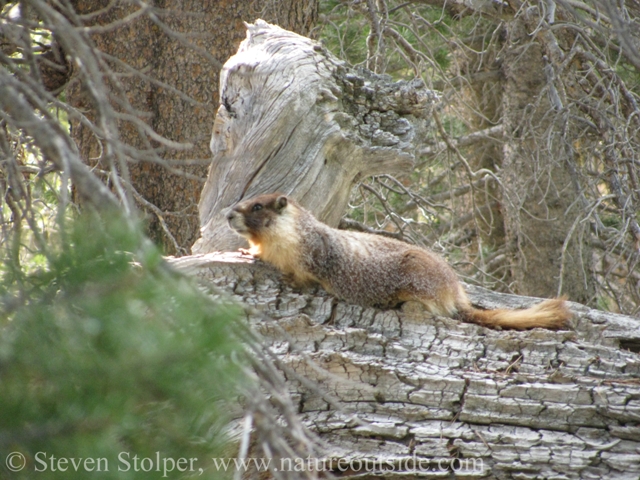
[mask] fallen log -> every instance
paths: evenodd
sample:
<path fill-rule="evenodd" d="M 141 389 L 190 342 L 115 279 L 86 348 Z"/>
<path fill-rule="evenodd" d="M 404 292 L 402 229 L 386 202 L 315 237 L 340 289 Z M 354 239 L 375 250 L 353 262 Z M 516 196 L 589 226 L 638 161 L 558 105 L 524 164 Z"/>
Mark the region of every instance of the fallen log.
<path fill-rule="evenodd" d="M 450 478 L 542 478 L 584 479 L 591 478 L 637 479 L 640 474 L 640 331 L 635 318 L 597 311 L 571 302 L 574 317 L 571 330 L 557 331 L 538 329 L 522 332 L 493 330 L 447 318 L 432 316 L 414 304 L 391 310 L 364 308 L 338 301 L 321 289 L 302 291 L 290 288 L 273 268 L 235 253 L 185 256 L 172 262 L 175 267 L 197 278 L 202 286 L 251 307 L 246 319 L 269 347 L 294 373 L 315 383 L 312 389 L 292 376 L 286 379 L 302 420 L 329 446 L 321 466 L 344 478 Z M 540 299 L 494 293 L 478 287 L 466 286 L 474 305 L 485 308 L 525 308 Z"/>

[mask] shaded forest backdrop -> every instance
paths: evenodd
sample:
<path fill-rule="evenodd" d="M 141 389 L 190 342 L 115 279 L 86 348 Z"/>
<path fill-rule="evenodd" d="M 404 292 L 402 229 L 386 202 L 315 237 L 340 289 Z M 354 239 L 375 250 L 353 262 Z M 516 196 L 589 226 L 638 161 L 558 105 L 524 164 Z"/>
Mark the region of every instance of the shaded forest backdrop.
<path fill-rule="evenodd" d="M 165 441 L 176 455 L 192 455 L 195 435 L 205 447 L 223 426 L 223 412 L 212 413 L 208 406 L 246 389 L 247 367 L 256 357 L 264 388 L 283 388 L 271 375 L 266 357 L 234 355 L 238 337 L 251 346 L 250 333 L 227 325 L 239 313 L 202 297 L 198 289 L 166 268 L 159 253 L 186 256 L 199 235 L 197 205 L 210 160 L 209 141 L 218 101 L 219 71 L 245 35 L 244 23 L 260 18 L 321 41 L 340 59 L 395 79 L 421 78 L 428 87 L 440 92 L 440 103 L 425 137 L 415 139 L 415 168 L 403 175 L 363 178 L 353 189 L 347 224 L 383 232 L 445 253 L 464 280 L 500 291 L 548 297 L 565 294 L 572 300 L 614 312 L 640 316 L 640 106 L 640 5 L 636 0 L 442 1 L 355 0 L 351 1 L 123 1 L 29 0 L 3 3 L 0 16 L 0 213 L 2 261 L 0 268 L 0 449 L 28 445 L 28 449 L 103 448 L 111 453 L 124 446 L 148 453 Z M 225 375 L 212 366 L 228 362 L 238 375 Z M 120 393 L 107 409 L 102 402 L 115 385 Z M 290 404 L 282 399 L 282 413 L 295 425 Z M 206 328 L 211 317 L 219 320 L 214 333 Z M 199 413 L 198 421 L 181 413 L 187 409 Z M 72 353 L 50 363 L 60 349 Z M 166 368 L 167 351 L 177 369 Z M 169 439 L 156 434 L 169 430 L 174 434 Z M 298 445 L 305 445 L 306 436 L 299 432 Z"/>
<path fill-rule="evenodd" d="M 634 2 L 398 2 L 371 0 L 344 2 L 257 2 L 180 2 L 176 3 L 112 2 L 35 2 L 7 3 L 2 12 L 2 60 L 6 103 L 20 93 L 39 102 L 29 105 L 50 122 L 77 158 L 91 167 L 91 176 L 109 187 L 127 212 L 141 211 L 150 236 L 167 254 L 185 255 L 198 237 L 197 205 L 210 157 L 208 145 L 218 100 L 218 71 L 245 35 L 243 21 L 263 17 L 293 31 L 321 39 L 340 59 L 398 79 L 422 78 L 429 87 L 441 92 L 441 102 L 427 137 L 416 139 L 416 168 L 399 177 L 377 176 L 354 186 L 351 218 L 445 253 L 467 281 L 501 291 L 548 297 L 566 293 L 572 300 L 610 310 L 637 315 L 640 302 L 638 199 L 638 81 L 638 5 Z M 2 169 L 4 238 L 9 240 L 19 224 L 30 216 L 33 233 L 55 231 L 55 213 L 80 202 L 84 194 L 51 155 L 44 155 L 34 133 L 23 130 L 17 117 L 5 114 Z"/>

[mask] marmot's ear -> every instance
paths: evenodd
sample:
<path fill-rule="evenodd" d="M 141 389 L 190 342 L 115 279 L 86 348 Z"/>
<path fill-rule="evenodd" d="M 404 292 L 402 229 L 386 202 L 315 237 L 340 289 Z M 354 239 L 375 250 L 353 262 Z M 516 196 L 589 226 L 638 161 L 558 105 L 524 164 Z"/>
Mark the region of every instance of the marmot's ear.
<path fill-rule="evenodd" d="M 287 205 L 288 204 L 288 200 L 286 196 L 283 195 L 278 197 L 275 204 L 277 209 L 280 210 L 284 209 Z"/>

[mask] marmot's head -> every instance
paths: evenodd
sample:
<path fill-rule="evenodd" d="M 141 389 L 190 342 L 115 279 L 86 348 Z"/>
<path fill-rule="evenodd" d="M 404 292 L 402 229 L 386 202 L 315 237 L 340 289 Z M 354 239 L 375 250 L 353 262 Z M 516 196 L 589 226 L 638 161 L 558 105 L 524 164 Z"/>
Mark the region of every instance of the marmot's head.
<path fill-rule="evenodd" d="M 227 215 L 227 219 L 231 228 L 244 237 L 251 241 L 256 241 L 265 235 L 269 229 L 275 225 L 277 220 L 285 211 L 290 201 L 286 196 L 278 193 L 261 195 L 238 203 L 233 207 Z"/>

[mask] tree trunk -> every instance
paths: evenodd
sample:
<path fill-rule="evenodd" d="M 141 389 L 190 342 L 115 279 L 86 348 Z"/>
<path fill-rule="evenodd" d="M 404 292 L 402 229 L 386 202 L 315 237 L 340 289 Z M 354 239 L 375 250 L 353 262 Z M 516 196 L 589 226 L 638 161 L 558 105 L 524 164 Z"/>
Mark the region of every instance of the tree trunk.
<path fill-rule="evenodd" d="M 219 294 L 221 290 L 254 310 L 247 320 L 270 347 L 295 374 L 287 373 L 288 385 L 305 423 L 327 443 L 324 468 L 333 467 L 334 474 L 351 478 L 375 478 L 370 470 L 384 471 L 384 478 L 420 478 L 418 472 L 442 479 L 453 473 L 463 478 L 600 478 L 637 479 L 640 472 L 640 329 L 635 318 L 601 312 L 573 303 L 573 331 L 534 330 L 522 332 L 492 330 L 442 317 L 434 317 L 412 305 L 401 310 L 380 310 L 345 304 L 321 291 L 295 291 L 283 283 L 279 274 L 266 265 L 241 258 L 237 254 L 211 255 L 178 258 L 173 265 L 197 277 L 201 285 Z M 475 287 L 467 287 L 473 303 L 481 307 L 527 307 L 539 299 L 494 293 Z M 295 373 L 316 383 L 315 389 L 296 380 Z"/>
<path fill-rule="evenodd" d="M 245 197 L 278 191 L 292 196 L 324 222 L 336 227 L 346 207 L 352 184 L 363 176 L 389 172 L 408 172 L 413 164 L 413 137 L 428 117 L 436 97 L 421 81 L 392 83 L 388 78 L 349 68 L 326 51 L 320 44 L 259 20 L 248 28 L 247 39 L 236 54 L 224 66 L 221 85 L 221 102 L 214 125 L 211 147 L 214 155 L 199 206 L 202 236 L 193 247 L 193 253 L 204 253 L 216 250 L 232 250 L 243 245 L 241 239 L 227 228 L 223 210 Z"/>
<path fill-rule="evenodd" d="M 119 168 L 120 172 L 135 190 L 138 203 L 148 214 L 148 230 L 151 237 L 170 254 L 185 254 L 199 235 L 197 207 L 210 156 L 208 141 L 218 101 L 219 71 L 224 60 L 235 52 L 245 33 L 244 22 L 254 21 L 270 3 L 247 0 L 230 2 L 181 0 L 165 1 L 151 2 L 147 11 L 140 10 L 140 5 L 129 2 L 116 2 L 100 14 L 87 19 L 84 24 L 105 27 L 103 31 L 97 31 L 92 38 L 99 50 L 105 54 L 104 61 L 118 77 L 109 78 L 118 109 L 143 121 L 157 134 L 175 143 L 162 142 L 129 120 L 120 119 L 120 139 L 128 148 L 126 158 L 130 178 Z M 289 0 L 277 12 L 282 26 L 307 35 L 317 20 L 318 1 Z M 108 172 L 112 168 L 100 140 L 87 124 L 74 120 L 72 124 L 73 135 L 85 160 Z M 94 115 L 83 86 L 73 83 L 68 93 L 70 102 L 92 119 Z M 111 3 L 78 0 L 72 3 L 79 14 L 97 12 Z M 130 105 L 122 105 L 125 97 Z"/>
<path fill-rule="evenodd" d="M 549 297 L 566 294 L 573 300 L 586 303 L 593 301 L 594 289 L 590 273 L 592 269 L 590 248 L 581 241 L 580 231 L 585 228 L 583 205 L 578 201 L 582 194 L 572 180 L 570 167 L 575 161 L 571 156 L 572 133 L 549 113 L 563 108 L 548 70 L 548 59 L 541 43 L 530 37 L 529 32 L 537 27 L 539 18 L 532 11 L 514 18 L 506 26 L 506 46 L 504 52 L 503 124 L 505 141 L 503 148 L 501 177 L 503 188 L 502 208 L 508 245 L 510 243 L 512 277 L 516 280 L 515 291 L 522 294 Z"/>

